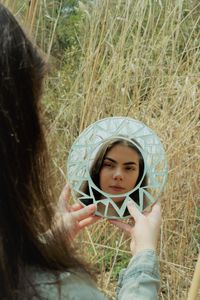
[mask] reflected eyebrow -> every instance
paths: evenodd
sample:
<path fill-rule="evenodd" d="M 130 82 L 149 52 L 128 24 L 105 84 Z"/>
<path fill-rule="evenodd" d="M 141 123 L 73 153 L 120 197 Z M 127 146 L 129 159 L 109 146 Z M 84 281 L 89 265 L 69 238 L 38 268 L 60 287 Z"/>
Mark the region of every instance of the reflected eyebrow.
<path fill-rule="evenodd" d="M 118 163 L 113 159 L 108 157 L 105 157 L 104 160 L 108 160 L 114 163 Z"/>
<path fill-rule="evenodd" d="M 126 162 L 122 165 L 137 165 L 135 166 L 139 165 L 135 162 L 131 161 L 130 162 Z M 113 159 L 109 157 L 105 157 L 104 160 L 108 160 L 116 164 L 118 162 Z"/>
<path fill-rule="evenodd" d="M 135 162 L 128 162 L 124 163 L 124 165 L 137 165 L 137 163 Z"/>

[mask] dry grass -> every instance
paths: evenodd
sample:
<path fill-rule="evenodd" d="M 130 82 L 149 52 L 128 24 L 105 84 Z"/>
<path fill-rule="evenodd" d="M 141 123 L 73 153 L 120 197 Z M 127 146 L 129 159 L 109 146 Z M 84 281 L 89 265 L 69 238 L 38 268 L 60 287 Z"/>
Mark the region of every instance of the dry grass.
<path fill-rule="evenodd" d="M 65 179 L 65 163 L 70 146 L 78 134 L 91 123 L 103 117 L 115 115 L 129 116 L 142 121 L 152 128 L 160 136 L 166 150 L 169 164 L 169 176 L 167 185 L 161 198 L 163 210 L 163 223 L 159 248 L 161 267 L 162 285 L 159 299 L 178 300 L 186 299 L 199 249 L 200 197 L 200 97 L 199 89 L 200 77 L 199 51 L 200 7 L 199 1 L 157 1 L 101 0 L 89 5 L 80 4 L 80 8 L 84 13 L 82 36 L 79 36 L 81 55 L 78 72 L 69 74 L 69 66 L 63 62 L 63 67 L 54 74 L 49 80 L 45 99 L 48 128 L 48 139 L 53 156 L 53 160 L 59 181 L 56 188 L 60 189 Z M 83 251 L 90 261 L 97 265 L 99 272 L 99 285 L 108 294 L 110 299 L 114 299 L 114 288 L 118 268 L 125 266 L 130 256 L 128 239 L 120 232 L 109 225 L 104 220 L 84 232 L 80 238 L 84 247 Z M 52 30 L 45 35 L 51 47 L 56 27 L 56 18 L 52 24 Z M 39 22 L 32 11 L 31 15 L 35 23 Z M 45 17 L 40 11 L 39 17 L 44 21 Z M 72 53 L 66 53 L 66 58 L 73 57 Z"/>

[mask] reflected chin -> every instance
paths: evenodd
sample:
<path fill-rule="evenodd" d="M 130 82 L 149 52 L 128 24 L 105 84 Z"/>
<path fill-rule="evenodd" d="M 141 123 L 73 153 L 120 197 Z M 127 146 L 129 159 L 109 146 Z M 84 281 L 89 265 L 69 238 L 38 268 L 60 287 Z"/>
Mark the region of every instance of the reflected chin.
<path fill-rule="evenodd" d="M 121 197 L 117 198 L 112 198 L 113 202 L 118 203 L 122 202 L 123 200 L 124 202 L 125 197 Z"/>

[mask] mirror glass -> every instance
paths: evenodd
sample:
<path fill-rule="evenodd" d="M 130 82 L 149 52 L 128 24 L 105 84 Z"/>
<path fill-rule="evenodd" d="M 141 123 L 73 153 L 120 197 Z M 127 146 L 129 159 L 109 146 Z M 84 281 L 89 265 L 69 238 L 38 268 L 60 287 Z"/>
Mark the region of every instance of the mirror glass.
<path fill-rule="evenodd" d="M 72 189 L 73 197 L 79 201 L 84 205 L 95 203 L 97 207 L 96 215 L 103 217 L 116 219 L 121 218 L 128 218 L 130 215 L 126 207 L 128 200 L 134 201 L 137 205 L 140 211 L 148 209 L 156 200 L 160 194 L 165 184 L 167 175 L 167 164 L 163 147 L 159 139 L 152 130 L 142 123 L 131 118 L 115 117 L 105 119 L 101 120 L 91 125 L 83 131 L 73 144 L 69 154 L 67 166 L 67 179 Z"/>

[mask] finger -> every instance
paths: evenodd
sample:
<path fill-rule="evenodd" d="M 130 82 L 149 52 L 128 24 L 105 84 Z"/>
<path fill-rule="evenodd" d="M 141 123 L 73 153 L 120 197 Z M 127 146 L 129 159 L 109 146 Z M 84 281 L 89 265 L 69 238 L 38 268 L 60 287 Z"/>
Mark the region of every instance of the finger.
<path fill-rule="evenodd" d="M 156 202 L 152 207 L 151 214 L 154 215 L 161 214 L 161 206 L 160 202 Z"/>
<path fill-rule="evenodd" d="M 86 206 L 83 208 L 77 211 L 71 212 L 71 214 L 74 220 L 79 221 L 80 221 L 88 217 L 94 213 L 96 209 L 96 205 L 95 204 L 91 204 L 91 205 Z"/>
<path fill-rule="evenodd" d="M 158 202 L 154 204 L 152 208 L 152 210 L 149 214 L 149 217 L 154 219 L 162 221 L 161 220 L 161 206 L 159 202 Z"/>
<path fill-rule="evenodd" d="M 91 216 L 79 222 L 79 228 L 82 229 L 85 227 L 86 227 L 95 223 L 102 218 L 99 217 L 97 216 Z"/>
<path fill-rule="evenodd" d="M 76 203 L 71 206 L 70 207 L 70 212 L 79 210 L 83 208 L 84 206 L 80 203 Z"/>
<path fill-rule="evenodd" d="M 134 202 L 133 201 L 129 201 L 127 204 L 127 207 L 131 215 L 134 219 L 136 222 L 142 215 L 142 214 L 137 208 Z"/>
<path fill-rule="evenodd" d="M 131 233 L 132 227 L 128 224 L 115 220 L 109 220 L 110 223 L 116 226 L 120 229 L 121 229 L 130 234 Z"/>

